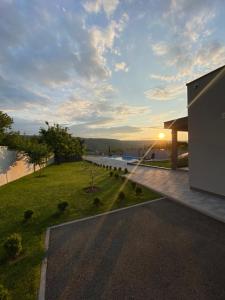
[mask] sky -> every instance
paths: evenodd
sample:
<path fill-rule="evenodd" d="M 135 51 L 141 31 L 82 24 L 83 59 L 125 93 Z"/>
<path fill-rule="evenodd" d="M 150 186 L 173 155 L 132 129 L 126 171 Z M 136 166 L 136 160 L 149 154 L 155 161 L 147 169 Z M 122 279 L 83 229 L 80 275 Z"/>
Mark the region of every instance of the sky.
<path fill-rule="evenodd" d="M 187 115 L 186 83 L 225 64 L 225 0 L 81 0 L 47 0 L 0 0 L 0 109 L 14 118 L 14 129 L 27 134 L 37 133 L 45 121 L 69 127 L 74 136 L 112 138 L 131 140 L 156 139 L 165 121 Z M 166 138 L 170 139 L 170 133 L 165 130 Z M 185 139 L 187 135 L 181 135 L 180 139 Z"/>

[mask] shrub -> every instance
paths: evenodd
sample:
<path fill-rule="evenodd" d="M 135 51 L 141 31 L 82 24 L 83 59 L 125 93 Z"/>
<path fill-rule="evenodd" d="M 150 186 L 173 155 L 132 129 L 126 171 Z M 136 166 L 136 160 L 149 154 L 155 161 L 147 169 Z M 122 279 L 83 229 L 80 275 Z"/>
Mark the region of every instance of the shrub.
<path fill-rule="evenodd" d="M 117 171 L 117 167 L 114 167 L 114 171 Z"/>
<path fill-rule="evenodd" d="M 122 191 L 121 191 L 118 196 L 118 200 L 122 201 L 125 200 L 125 193 Z"/>
<path fill-rule="evenodd" d="M 103 163 L 102 167 L 105 168 L 105 165 Z"/>
<path fill-rule="evenodd" d="M 7 238 L 7 239 L 4 244 L 4 248 L 9 258 L 14 258 L 18 256 L 21 253 L 22 249 L 22 239 L 20 234 L 14 233 Z"/>
<path fill-rule="evenodd" d="M 57 205 L 59 212 L 61 212 L 61 213 L 65 211 L 68 206 L 69 205 L 67 201 L 65 201 L 58 203 L 58 207 Z"/>
<path fill-rule="evenodd" d="M 136 187 L 136 195 L 138 196 L 142 194 L 142 188 L 140 187 Z"/>
<path fill-rule="evenodd" d="M 125 177 L 120 175 L 121 180 L 124 181 L 125 181 L 126 178 Z"/>
<path fill-rule="evenodd" d="M 107 171 L 108 169 L 108 164 L 106 167 Z"/>
<path fill-rule="evenodd" d="M 26 210 L 24 213 L 24 221 L 26 222 L 30 219 L 31 219 L 32 216 L 34 212 L 31 210 Z"/>
<path fill-rule="evenodd" d="M 95 199 L 94 197 L 93 204 L 97 207 L 98 207 L 102 204 L 101 200 L 97 197 Z"/>
<path fill-rule="evenodd" d="M 120 166 L 118 169 L 118 170 L 120 173 L 122 169 L 121 168 Z"/>
<path fill-rule="evenodd" d="M 132 181 L 131 180 L 131 185 L 134 190 L 136 189 L 136 183 Z"/>
<path fill-rule="evenodd" d="M 114 176 L 115 176 L 116 180 L 117 179 L 119 178 L 119 174 L 116 172 Z"/>
<path fill-rule="evenodd" d="M 111 164 L 109 167 L 110 171 L 112 168 Z"/>
<path fill-rule="evenodd" d="M 10 298 L 10 296 L 8 290 L 6 288 L 5 289 L 3 285 L 0 285 L 0 300 L 9 300 Z"/>
<path fill-rule="evenodd" d="M 111 170 L 109 174 L 110 174 L 110 178 L 111 177 L 113 176 L 113 172 Z"/>
<path fill-rule="evenodd" d="M 124 174 L 128 174 L 128 169 L 126 167 L 124 170 Z"/>

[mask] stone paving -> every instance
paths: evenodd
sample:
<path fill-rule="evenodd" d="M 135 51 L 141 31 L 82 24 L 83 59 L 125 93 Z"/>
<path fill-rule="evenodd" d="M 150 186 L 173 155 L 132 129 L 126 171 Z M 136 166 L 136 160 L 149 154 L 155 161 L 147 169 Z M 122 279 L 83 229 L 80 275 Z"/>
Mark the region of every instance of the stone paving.
<path fill-rule="evenodd" d="M 182 171 L 177 171 L 161 169 L 157 168 L 145 167 L 138 167 L 130 165 L 123 161 L 105 157 L 94 157 L 88 156 L 87 159 L 96 162 L 103 164 L 106 164 L 118 167 L 127 167 L 131 174 L 128 175 L 129 179 L 141 184 L 179 202 L 207 215 L 225 223 L 225 199 L 218 196 L 210 195 L 210 194 L 190 189 L 189 185 L 189 181 L 188 172 Z"/>

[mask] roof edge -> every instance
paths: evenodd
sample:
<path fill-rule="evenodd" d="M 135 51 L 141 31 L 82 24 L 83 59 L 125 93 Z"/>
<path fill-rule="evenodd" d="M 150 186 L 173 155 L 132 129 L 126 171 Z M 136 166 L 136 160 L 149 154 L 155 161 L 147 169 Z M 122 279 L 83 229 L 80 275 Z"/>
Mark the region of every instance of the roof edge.
<path fill-rule="evenodd" d="M 186 86 L 190 85 L 190 84 L 195 82 L 196 81 L 209 75 L 215 72 L 222 70 L 224 67 L 225 69 L 225 65 L 222 66 L 218 68 L 203 75 L 187 83 L 186 82 Z"/>

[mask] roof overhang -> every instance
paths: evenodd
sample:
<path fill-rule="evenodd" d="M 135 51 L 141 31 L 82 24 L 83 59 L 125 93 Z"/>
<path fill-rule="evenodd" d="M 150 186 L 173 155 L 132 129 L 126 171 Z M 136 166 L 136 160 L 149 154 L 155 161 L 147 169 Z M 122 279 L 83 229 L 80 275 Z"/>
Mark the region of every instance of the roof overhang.
<path fill-rule="evenodd" d="M 174 130 L 187 132 L 188 130 L 188 117 L 182 117 L 184 118 L 180 118 L 164 122 L 164 128 L 167 129 L 172 129 Z"/>

